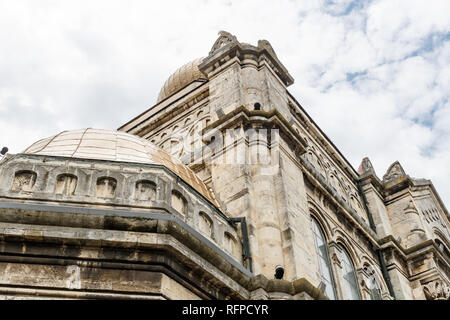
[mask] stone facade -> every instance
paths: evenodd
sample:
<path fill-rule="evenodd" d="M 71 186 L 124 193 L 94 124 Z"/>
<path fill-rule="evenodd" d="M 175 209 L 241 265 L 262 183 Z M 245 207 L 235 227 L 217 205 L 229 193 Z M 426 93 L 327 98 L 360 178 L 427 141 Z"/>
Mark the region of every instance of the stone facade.
<path fill-rule="evenodd" d="M 260 40 L 256 46 L 239 42 L 236 37 L 221 31 L 208 56 L 191 62 L 177 70 L 164 84 L 156 105 L 120 127 L 119 132 L 83 131 L 65 133 L 39 141 L 22 153 L 5 157 L 0 164 L 0 298 L 111 298 L 158 299 L 449 299 L 450 271 L 450 243 L 449 214 L 430 180 L 410 178 L 397 161 L 393 163 L 380 181 L 368 158 L 364 158 L 357 172 L 286 89 L 294 81 L 267 40 Z M 276 265 L 285 270 L 282 280 L 274 277 Z"/>

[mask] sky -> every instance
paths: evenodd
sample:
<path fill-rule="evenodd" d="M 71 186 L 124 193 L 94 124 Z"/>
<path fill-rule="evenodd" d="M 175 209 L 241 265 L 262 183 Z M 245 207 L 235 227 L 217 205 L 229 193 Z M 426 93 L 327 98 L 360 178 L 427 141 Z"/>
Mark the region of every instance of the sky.
<path fill-rule="evenodd" d="M 450 0 L 350 0 L 204 1 L 196 0 L 182 1 L 92 0 L 88 1 L 0 0 L 0 147 L 7 146 L 11 153 L 19 153 L 34 142 L 62 131 L 87 127 L 115 129 L 155 104 L 160 88 L 173 71 L 187 62 L 207 55 L 221 29 L 234 34 L 239 41 L 256 45 L 259 39 L 267 39 L 296 82 L 288 89 L 350 162 L 356 170 L 363 157 L 369 157 L 379 177 L 383 176 L 390 164 L 398 159 L 409 176 L 431 179 L 448 209 L 450 201 Z"/>

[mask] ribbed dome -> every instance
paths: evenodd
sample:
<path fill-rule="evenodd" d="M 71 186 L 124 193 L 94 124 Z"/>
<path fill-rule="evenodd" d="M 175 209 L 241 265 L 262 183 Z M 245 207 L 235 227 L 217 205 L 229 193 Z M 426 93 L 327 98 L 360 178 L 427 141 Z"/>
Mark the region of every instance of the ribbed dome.
<path fill-rule="evenodd" d="M 184 65 L 175 71 L 167 80 L 163 86 L 158 96 L 158 103 L 182 88 L 188 84 L 193 81 L 201 78 L 205 78 L 205 75 L 198 69 L 198 65 L 202 62 L 203 58 L 199 58 L 188 63 Z"/>
<path fill-rule="evenodd" d="M 220 207 L 213 194 L 202 181 L 197 177 L 195 173 L 180 161 L 169 154 L 165 151 L 146 140 L 137 136 L 123 132 L 111 130 L 97 129 L 88 128 L 84 129 L 69 131 L 64 131 L 54 136 L 37 141 L 22 153 L 27 154 L 55 156 L 78 158 L 106 160 L 110 161 L 129 162 L 163 165 L 176 174 L 193 187 L 210 201 L 218 207 Z"/>

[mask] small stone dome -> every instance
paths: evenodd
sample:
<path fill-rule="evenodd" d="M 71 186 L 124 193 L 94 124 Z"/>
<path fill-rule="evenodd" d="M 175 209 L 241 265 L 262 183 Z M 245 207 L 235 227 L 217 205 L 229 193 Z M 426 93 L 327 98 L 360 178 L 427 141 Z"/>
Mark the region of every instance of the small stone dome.
<path fill-rule="evenodd" d="M 203 58 L 199 58 L 188 63 L 184 65 L 175 71 L 167 80 L 162 87 L 158 96 L 157 103 L 161 102 L 163 100 L 193 81 L 197 80 L 201 78 L 205 79 L 207 77 L 198 69 L 198 65 L 202 62 Z"/>
<path fill-rule="evenodd" d="M 165 151 L 146 140 L 137 136 L 127 133 L 119 131 L 87 128 L 78 130 L 68 131 L 64 131 L 54 136 L 37 141 L 25 150 L 23 154 L 55 156 L 125 162 L 163 165 L 176 174 L 200 193 L 217 207 L 220 207 L 214 196 L 213 192 L 200 180 L 194 172 L 180 161 Z"/>

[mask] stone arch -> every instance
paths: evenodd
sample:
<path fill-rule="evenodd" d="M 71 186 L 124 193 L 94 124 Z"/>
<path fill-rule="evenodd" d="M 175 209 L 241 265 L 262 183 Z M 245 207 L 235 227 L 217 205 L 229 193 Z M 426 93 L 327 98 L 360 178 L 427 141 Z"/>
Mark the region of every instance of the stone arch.
<path fill-rule="evenodd" d="M 10 191 L 21 192 L 32 192 L 36 183 L 37 178 L 37 174 L 35 171 L 29 170 L 20 170 L 15 173 L 13 181 L 11 187 Z"/>
<path fill-rule="evenodd" d="M 236 238 L 230 232 L 226 231 L 224 233 L 224 247 L 226 252 L 227 252 L 236 258 L 240 261 L 239 256 L 238 242 Z"/>
<path fill-rule="evenodd" d="M 372 300 L 382 300 L 383 293 L 386 292 L 386 287 L 384 283 L 383 279 L 378 270 L 378 269 L 368 262 L 364 262 L 363 265 L 364 275 L 363 279 L 360 274 L 360 290 L 365 292 L 367 298 L 369 298 Z"/>
<path fill-rule="evenodd" d="M 96 197 L 105 198 L 113 198 L 115 195 L 116 190 L 117 186 L 117 180 L 114 178 L 108 176 L 98 177 L 96 184 L 95 195 Z"/>
<path fill-rule="evenodd" d="M 338 257 L 340 261 L 341 269 L 340 279 L 339 279 L 341 290 L 344 295 L 346 299 L 354 300 L 358 300 L 362 298 L 361 284 L 359 283 L 360 279 L 357 270 L 358 270 L 357 263 L 354 256 L 352 256 L 348 249 L 348 246 L 345 246 L 340 240 L 336 245 L 340 252 L 336 252 Z"/>
<path fill-rule="evenodd" d="M 450 245 L 448 240 L 447 239 L 438 228 L 434 227 L 433 226 L 434 240 L 436 243 L 441 242 L 444 248 L 447 252 L 450 252 Z"/>
<path fill-rule="evenodd" d="M 329 173 L 329 180 L 328 180 L 331 185 L 334 189 L 336 193 L 339 193 L 339 181 L 336 174 L 335 175 L 335 170 L 334 172 L 330 170 Z"/>
<path fill-rule="evenodd" d="M 56 178 L 55 190 L 55 194 L 70 195 L 74 195 L 77 185 L 78 181 L 78 177 L 76 175 L 68 173 L 61 173 L 63 174 L 59 174 Z"/>
<path fill-rule="evenodd" d="M 320 158 L 317 153 L 314 149 L 310 148 L 307 152 L 307 155 L 308 159 L 316 169 L 324 175 L 325 175 L 325 168 Z"/>
<path fill-rule="evenodd" d="M 309 207 L 310 217 L 315 218 L 321 227 L 327 239 L 327 241 L 331 241 L 333 238 L 333 230 L 328 221 L 321 211 L 315 204 L 310 201 L 308 201 Z"/>
<path fill-rule="evenodd" d="M 146 201 L 155 201 L 156 199 L 156 190 L 157 186 L 154 182 L 150 180 L 142 179 L 135 182 L 134 198 L 135 200 Z"/>
<path fill-rule="evenodd" d="M 345 186 L 345 184 L 341 176 L 336 175 L 337 183 L 338 183 L 338 187 L 339 189 L 337 190 L 341 195 L 344 200 L 348 203 L 349 202 L 348 197 L 349 199 L 349 194 L 346 189 Z"/>
<path fill-rule="evenodd" d="M 188 203 L 185 197 L 180 192 L 176 190 L 172 190 L 171 197 L 171 205 L 177 212 L 181 214 L 185 217 L 187 216 L 187 209 Z"/>
<path fill-rule="evenodd" d="M 363 208 L 358 198 L 355 194 L 350 194 L 350 199 L 351 205 L 353 205 L 354 206 L 356 211 L 361 212 L 363 211 Z"/>
<path fill-rule="evenodd" d="M 198 227 L 200 232 L 210 238 L 214 238 L 214 227 L 213 220 L 208 214 L 203 211 L 199 211 L 198 217 L 199 219 Z"/>
<path fill-rule="evenodd" d="M 336 227 L 333 241 L 338 245 L 342 245 L 343 248 L 347 251 L 350 256 L 350 257 L 353 262 L 355 269 L 357 269 L 361 267 L 361 261 L 357 253 L 346 234 L 340 229 Z"/>

